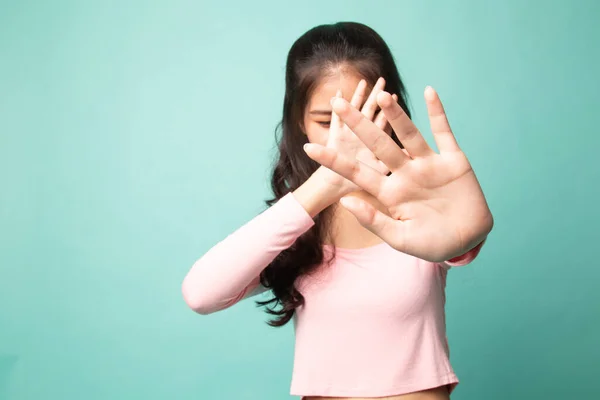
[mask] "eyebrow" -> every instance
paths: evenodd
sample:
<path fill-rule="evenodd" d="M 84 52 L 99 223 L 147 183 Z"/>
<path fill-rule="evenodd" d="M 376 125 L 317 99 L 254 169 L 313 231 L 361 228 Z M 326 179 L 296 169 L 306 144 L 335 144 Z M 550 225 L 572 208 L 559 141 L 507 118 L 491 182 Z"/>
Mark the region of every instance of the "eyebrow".
<path fill-rule="evenodd" d="M 323 115 L 331 115 L 332 111 L 330 110 L 314 110 L 309 112 L 310 114 Z"/>

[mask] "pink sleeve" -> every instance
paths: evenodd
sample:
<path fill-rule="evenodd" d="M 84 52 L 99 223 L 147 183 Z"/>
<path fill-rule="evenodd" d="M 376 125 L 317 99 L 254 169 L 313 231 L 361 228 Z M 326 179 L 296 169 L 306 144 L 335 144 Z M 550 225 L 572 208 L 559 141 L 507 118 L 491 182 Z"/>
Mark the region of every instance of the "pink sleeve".
<path fill-rule="evenodd" d="M 314 220 L 290 192 L 281 198 L 277 202 L 229 235 L 211 248 L 208 252 L 195 262 L 186 276 L 182 284 L 183 297 L 190 308 L 201 314 L 208 314 L 229 307 L 259 288 L 259 276 L 262 270 L 282 251 L 290 247 L 300 235 L 309 230 L 314 224 Z"/>
<path fill-rule="evenodd" d="M 453 267 L 462 266 L 466 265 L 470 263 L 476 258 L 480 251 L 487 238 L 486 238 L 476 246 L 467 252 L 462 255 L 452 258 L 448 260 L 443 263 L 448 267 Z"/>

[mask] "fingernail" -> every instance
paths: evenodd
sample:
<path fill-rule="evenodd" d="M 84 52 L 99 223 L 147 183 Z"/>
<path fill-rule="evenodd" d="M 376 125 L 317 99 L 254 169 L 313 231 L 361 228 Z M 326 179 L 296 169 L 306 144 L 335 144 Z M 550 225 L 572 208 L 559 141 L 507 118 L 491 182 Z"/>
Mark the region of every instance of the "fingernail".
<path fill-rule="evenodd" d="M 390 102 L 389 101 L 384 93 L 388 93 L 384 91 L 383 91 L 379 93 L 376 99 L 378 104 L 383 107 L 389 107 L 393 102 L 394 101 Z"/>
<path fill-rule="evenodd" d="M 334 104 L 332 103 L 334 102 L 336 98 L 342 97 L 342 93 L 341 89 L 339 89 L 336 91 L 336 95 L 330 99 L 330 104 Z"/>
<path fill-rule="evenodd" d="M 305 152 L 310 149 L 311 145 L 311 143 L 307 143 L 303 145 L 303 148 Z"/>
<path fill-rule="evenodd" d="M 428 85 L 425 89 L 425 97 L 430 100 L 432 100 L 434 97 L 435 92 L 433 88 L 432 87 Z"/>

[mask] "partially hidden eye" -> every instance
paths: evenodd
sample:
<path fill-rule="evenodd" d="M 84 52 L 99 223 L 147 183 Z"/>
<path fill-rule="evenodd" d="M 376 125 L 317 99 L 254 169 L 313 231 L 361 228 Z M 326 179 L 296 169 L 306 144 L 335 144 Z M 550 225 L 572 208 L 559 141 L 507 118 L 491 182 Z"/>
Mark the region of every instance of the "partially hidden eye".
<path fill-rule="evenodd" d="M 319 121 L 318 124 L 320 124 L 320 125 L 325 127 L 329 127 L 330 123 L 330 121 Z"/>

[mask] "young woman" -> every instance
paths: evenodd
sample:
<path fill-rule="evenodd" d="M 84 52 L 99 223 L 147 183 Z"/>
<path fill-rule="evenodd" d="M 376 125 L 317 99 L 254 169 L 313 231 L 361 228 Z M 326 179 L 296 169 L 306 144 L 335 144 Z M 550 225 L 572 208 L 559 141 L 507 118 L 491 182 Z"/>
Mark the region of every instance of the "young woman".
<path fill-rule="evenodd" d="M 272 290 L 273 298 L 260 303 L 274 319 L 268 323 L 279 327 L 294 319 L 296 341 L 291 393 L 306 400 L 383 398 L 397 400 L 447 399 L 459 381 L 450 364 L 444 314 L 446 275 L 450 267 L 468 264 L 476 257 L 493 225 L 493 219 L 474 172 L 450 129 L 439 98 L 431 87 L 424 91 L 432 129 L 439 153 L 433 151 L 410 120 L 405 91 L 389 48 L 378 34 L 363 24 L 345 22 L 312 28 L 294 43 L 287 57 L 286 84 L 278 159 L 271 180 L 274 198 L 267 201 L 268 208 L 224 239 L 196 261 L 182 283 L 185 302 L 200 315 L 215 312 L 262 291 Z"/>

